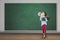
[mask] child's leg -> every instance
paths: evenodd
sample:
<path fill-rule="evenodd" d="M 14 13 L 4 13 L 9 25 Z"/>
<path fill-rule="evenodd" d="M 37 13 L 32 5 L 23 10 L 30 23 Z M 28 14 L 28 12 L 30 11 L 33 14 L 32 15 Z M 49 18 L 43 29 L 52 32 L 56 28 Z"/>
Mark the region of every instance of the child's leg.
<path fill-rule="evenodd" d="M 44 36 L 44 24 L 42 27 L 43 34 Z"/>
<path fill-rule="evenodd" d="M 44 35 L 46 36 L 46 26 L 45 24 L 42 26 L 43 34 Z"/>
<path fill-rule="evenodd" d="M 46 37 L 46 25 L 44 25 L 44 34 Z"/>

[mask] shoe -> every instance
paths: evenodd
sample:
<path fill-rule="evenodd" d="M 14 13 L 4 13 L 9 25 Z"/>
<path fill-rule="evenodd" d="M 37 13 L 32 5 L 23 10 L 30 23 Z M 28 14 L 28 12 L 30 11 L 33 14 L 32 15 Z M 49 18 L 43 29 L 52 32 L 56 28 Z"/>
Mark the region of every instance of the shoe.
<path fill-rule="evenodd" d="M 44 40 L 46 37 L 46 35 L 43 35 Z"/>

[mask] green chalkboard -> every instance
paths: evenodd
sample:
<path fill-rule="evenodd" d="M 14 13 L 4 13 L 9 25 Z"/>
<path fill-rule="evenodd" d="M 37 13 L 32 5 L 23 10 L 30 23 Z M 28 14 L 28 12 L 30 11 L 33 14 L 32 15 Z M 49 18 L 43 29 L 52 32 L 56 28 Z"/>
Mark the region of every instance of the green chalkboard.
<path fill-rule="evenodd" d="M 41 24 L 39 18 L 40 17 L 36 14 L 39 12 L 45 11 L 46 12 L 49 17 L 50 15 L 50 20 L 48 21 L 47 30 L 56 30 L 56 4 L 54 3 L 5 3 L 5 30 L 41 30 Z"/>

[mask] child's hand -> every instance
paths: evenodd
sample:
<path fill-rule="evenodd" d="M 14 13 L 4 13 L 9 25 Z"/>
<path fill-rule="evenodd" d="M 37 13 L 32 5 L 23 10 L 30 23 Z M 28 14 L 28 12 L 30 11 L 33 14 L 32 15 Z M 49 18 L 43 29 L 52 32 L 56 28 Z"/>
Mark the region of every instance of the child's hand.
<path fill-rule="evenodd" d="M 51 18 L 48 16 L 46 16 L 47 20 L 49 20 Z"/>
<path fill-rule="evenodd" d="M 38 16 L 41 16 L 41 12 L 38 12 Z"/>

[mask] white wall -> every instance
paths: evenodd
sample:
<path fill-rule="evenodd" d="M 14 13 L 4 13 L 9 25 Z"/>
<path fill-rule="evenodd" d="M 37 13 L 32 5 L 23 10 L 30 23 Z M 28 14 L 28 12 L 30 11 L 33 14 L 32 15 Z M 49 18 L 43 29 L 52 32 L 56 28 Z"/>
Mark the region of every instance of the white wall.
<path fill-rule="evenodd" d="M 4 19 L 5 15 L 4 4 L 5 3 L 57 3 L 57 24 L 56 22 L 57 26 L 57 30 L 55 31 L 60 32 L 60 16 L 59 18 L 60 14 L 60 1 L 58 0 L 0 0 L 0 32 L 5 32 L 5 28 L 4 25 L 5 17 Z"/>
<path fill-rule="evenodd" d="M 0 32 L 4 31 L 4 1 L 2 0 L 0 0 Z"/>

